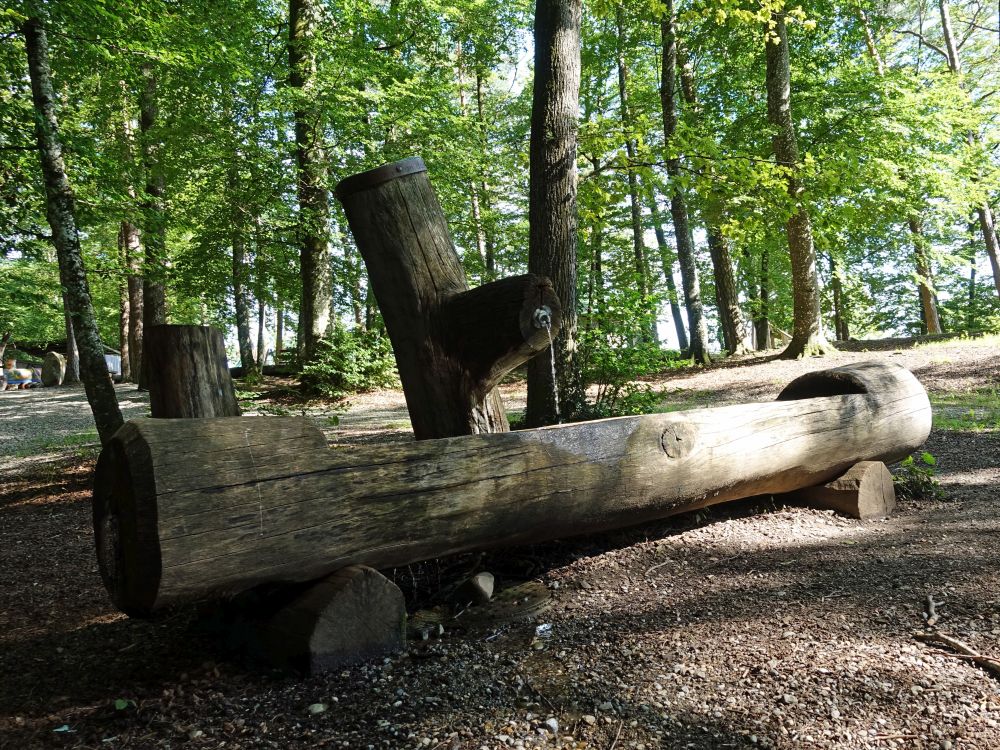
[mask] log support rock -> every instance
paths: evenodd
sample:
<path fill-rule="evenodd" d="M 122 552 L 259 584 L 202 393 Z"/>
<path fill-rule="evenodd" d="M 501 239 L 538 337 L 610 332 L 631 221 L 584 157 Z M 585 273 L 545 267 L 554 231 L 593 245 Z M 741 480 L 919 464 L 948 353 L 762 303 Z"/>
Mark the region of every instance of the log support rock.
<path fill-rule="evenodd" d="M 370 567 L 351 565 L 343 568 L 313 583 L 291 601 L 279 609 L 262 624 L 259 631 L 260 656 L 276 667 L 308 674 L 316 674 L 402 650 L 405 645 L 406 610 L 403 594 L 395 584 Z"/>
<path fill-rule="evenodd" d="M 508 421 L 496 386 L 504 375 L 546 348 L 560 327 L 560 306 L 549 279 L 531 274 L 503 279 L 469 290 L 460 260 L 450 238 L 447 223 L 421 159 L 411 158 L 346 178 L 335 188 L 362 257 L 392 344 L 416 439 L 509 431 Z"/>
<path fill-rule="evenodd" d="M 887 517 L 892 514 L 896 503 L 892 475 L 884 463 L 877 461 L 862 461 L 857 463 L 841 476 L 826 484 L 800 489 L 779 497 L 789 501 L 823 509 L 831 509 L 848 516 L 863 520 L 873 520 Z"/>

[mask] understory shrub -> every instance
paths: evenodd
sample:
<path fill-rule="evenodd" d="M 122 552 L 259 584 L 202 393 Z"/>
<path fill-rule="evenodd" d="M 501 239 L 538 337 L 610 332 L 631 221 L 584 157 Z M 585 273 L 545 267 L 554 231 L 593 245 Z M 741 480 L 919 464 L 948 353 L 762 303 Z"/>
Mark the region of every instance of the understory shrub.
<path fill-rule="evenodd" d="M 304 394 L 332 399 L 343 399 L 350 394 L 399 385 L 391 345 L 387 337 L 380 333 L 347 328 L 339 324 L 319 342 L 316 356 L 302 368 L 300 379 Z"/>
<path fill-rule="evenodd" d="M 652 413 L 663 400 L 661 393 L 639 379 L 679 364 L 678 353 L 661 349 L 657 344 L 646 342 L 634 342 L 621 335 L 604 331 L 592 330 L 581 333 L 578 351 L 584 383 L 596 387 L 596 395 L 588 398 L 580 418 L 589 419 Z"/>

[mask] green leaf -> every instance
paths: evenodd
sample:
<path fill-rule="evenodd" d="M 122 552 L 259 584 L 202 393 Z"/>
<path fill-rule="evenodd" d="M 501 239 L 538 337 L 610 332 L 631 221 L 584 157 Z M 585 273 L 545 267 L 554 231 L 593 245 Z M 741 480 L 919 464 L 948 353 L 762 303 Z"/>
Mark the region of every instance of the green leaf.
<path fill-rule="evenodd" d="M 921 457 L 924 463 L 930 466 L 936 465 L 936 460 L 934 456 L 928 452 L 924 452 Z"/>

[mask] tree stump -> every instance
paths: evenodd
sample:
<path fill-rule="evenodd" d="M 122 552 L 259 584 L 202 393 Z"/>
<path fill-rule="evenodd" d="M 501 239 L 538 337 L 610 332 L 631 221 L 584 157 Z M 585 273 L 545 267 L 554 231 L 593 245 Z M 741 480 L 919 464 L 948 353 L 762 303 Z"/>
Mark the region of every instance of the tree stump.
<path fill-rule="evenodd" d="M 49 387 L 53 387 L 62 385 L 66 371 L 66 358 L 62 355 L 54 351 L 50 351 L 45 354 L 43 361 L 41 379 L 44 386 Z"/>
<path fill-rule="evenodd" d="M 782 496 L 788 500 L 823 509 L 831 509 L 857 519 L 870 520 L 890 516 L 896 504 L 892 475 L 884 463 L 877 461 L 862 461 L 857 463 L 841 476 L 826 484 L 800 489 Z"/>
<path fill-rule="evenodd" d="M 145 328 L 143 367 L 148 377 L 151 413 L 154 418 L 199 418 L 241 416 L 226 357 L 223 335 L 219 330 L 205 326 L 181 325 L 154 325 Z"/>
<path fill-rule="evenodd" d="M 416 439 L 508 431 L 509 427 L 501 399 L 495 388 L 502 376 L 549 346 L 549 330 L 554 337 L 560 326 L 560 305 L 548 279 L 530 274 L 504 279 L 469 290 L 461 263 L 450 238 L 447 223 L 421 159 L 411 158 L 346 178 L 335 188 L 363 259 L 392 344 Z"/>
<path fill-rule="evenodd" d="M 312 674 L 367 660 L 401 650 L 405 644 L 406 609 L 403 594 L 397 586 L 374 569 L 357 564 L 341 569 L 313 583 L 300 595 L 277 611 L 258 630 L 260 656 L 276 667 Z"/>

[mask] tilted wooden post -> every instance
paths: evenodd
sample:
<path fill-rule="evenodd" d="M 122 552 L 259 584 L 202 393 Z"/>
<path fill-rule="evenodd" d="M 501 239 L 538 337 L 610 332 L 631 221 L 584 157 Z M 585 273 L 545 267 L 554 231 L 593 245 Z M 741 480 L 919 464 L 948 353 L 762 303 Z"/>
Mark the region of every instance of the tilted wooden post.
<path fill-rule="evenodd" d="M 145 328 L 143 365 L 148 376 L 151 413 L 154 418 L 207 418 L 237 416 L 241 415 L 229 370 L 222 332 L 212 327 L 189 325 L 156 325 Z"/>
<path fill-rule="evenodd" d="M 509 427 L 501 399 L 495 388 L 502 376 L 549 346 L 546 323 L 554 337 L 560 325 L 560 305 L 548 279 L 530 274 L 503 279 L 469 290 L 461 264 L 450 238 L 447 223 L 421 159 L 411 158 L 346 178 L 335 188 L 368 271 L 369 279 L 391 339 L 415 436 L 419 439 L 508 431 Z"/>

